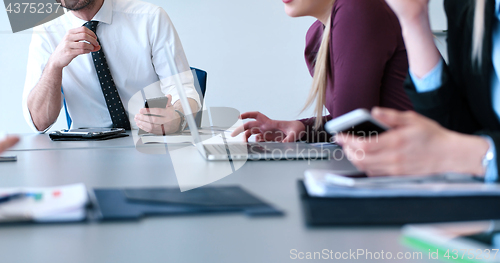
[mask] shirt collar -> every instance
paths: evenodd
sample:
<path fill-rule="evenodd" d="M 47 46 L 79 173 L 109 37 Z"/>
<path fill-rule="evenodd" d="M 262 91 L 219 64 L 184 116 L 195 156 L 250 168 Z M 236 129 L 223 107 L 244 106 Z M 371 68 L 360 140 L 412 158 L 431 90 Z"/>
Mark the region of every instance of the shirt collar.
<path fill-rule="evenodd" d="M 103 4 L 99 10 L 96 14 L 92 19 L 92 21 L 98 21 L 101 23 L 110 24 L 112 23 L 113 13 L 113 0 L 104 0 Z M 85 21 L 77 17 L 72 13 L 74 12 L 68 12 L 70 15 L 70 19 L 73 25 L 74 28 L 79 27 L 83 25 L 83 24 L 88 21 Z"/>
<path fill-rule="evenodd" d="M 101 23 L 110 24 L 112 23 L 113 11 L 113 0 L 104 0 L 102 7 L 100 9 L 96 14 L 92 20 L 94 21 L 98 21 Z M 500 0 L 496 0 L 499 1 L 500 1 Z"/>

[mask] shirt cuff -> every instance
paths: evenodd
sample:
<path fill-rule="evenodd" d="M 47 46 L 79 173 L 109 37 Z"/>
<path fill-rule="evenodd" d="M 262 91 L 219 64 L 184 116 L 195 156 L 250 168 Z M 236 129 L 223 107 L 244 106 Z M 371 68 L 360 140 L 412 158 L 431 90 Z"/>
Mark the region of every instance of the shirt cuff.
<path fill-rule="evenodd" d="M 35 132 L 40 134 L 44 134 L 46 133 L 51 129 L 54 124 L 55 123 L 53 123 L 43 131 L 39 131 L 36 127 L 34 123 L 30 112 L 27 105 L 26 104 L 24 110 L 23 108 L 25 119 L 29 127 Z"/>
<path fill-rule="evenodd" d="M 442 84 L 442 80 L 443 62 L 441 59 L 438 64 L 428 73 L 422 78 L 420 78 L 416 77 L 411 70 L 411 68 L 409 73 L 412 80 L 418 93 L 422 93 L 434 91 L 438 89 Z"/>
<path fill-rule="evenodd" d="M 483 137 L 487 140 L 490 146 L 489 152 L 490 150 L 493 154 L 493 160 L 491 160 L 486 168 L 485 177 L 485 182 L 488 183 L 493 183 L 497 182 L 498 178 L 498 171 L 496 155 L 496 150 L 495 145 L 492 139 L 488 135 Z"/>

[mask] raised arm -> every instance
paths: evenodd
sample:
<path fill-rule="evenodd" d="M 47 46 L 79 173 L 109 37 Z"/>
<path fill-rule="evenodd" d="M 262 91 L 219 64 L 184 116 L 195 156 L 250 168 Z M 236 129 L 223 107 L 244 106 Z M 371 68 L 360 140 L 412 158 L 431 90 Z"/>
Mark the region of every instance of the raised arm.
<path fill-rule="evenodd" d="M 393 10 L 397 16 L 401 25 L 407 51 L 410 69 L 416 77 L 422 78 L 425 76 L 439 63 L 441 56 L 435 44 L 429 20 L 428 6 L 429 0 L 385 0 Z"/>
<path fill-rule="evenodd" d="M 42 132 L 46 130 L 56 121 L 60 111 L 62 103 L 61 89 L 63 69 L 77 56 L 97 51 L 100 47 L 93 32 L 83 26 L 69 31 L 62 41 L 57 47 L 53 53 L 42 35 L 34 32 L 30 50 L 27 75 L 27 80 L 25 86 L 25 104 L 26 117 L 34 126 L 38 131 Z M 87 41 L 88 43 L 82 42 Z"/>
<path fill-rule="evenodd" d="M 407 79 L 406 86 L 407 92 L 413 103 L 415 110 L 423 115 L 436 121 L 446 128 L 465 133 L 473 133 L 480 128 L 476 119 L 473 115 L 466 95 L 462 93 L 465 83 L 461 79 L 464 74 L 468 74 L 470 70 L 463 70 L 463 64 L 471 63 L 449 52 L 452 50 L 462 52 L 470 52 L 458 46 L 461 38 L 463 34 L 470 34 L 466 29 L 460 26 L 465 14 L 470 12 L 465 12 L 468 7 L 464 1 L 454 0 L 445 2 L 449 28 L 448 35 L 448 47 L 450 62 L 449 66 L 442 62 L 441 56 L 434 43 L 434 39 L 430 25 L 428 11 L 428 0 L 386 0 L 397 15 L 401 23 L 409 60 L 411 77 Z"/>

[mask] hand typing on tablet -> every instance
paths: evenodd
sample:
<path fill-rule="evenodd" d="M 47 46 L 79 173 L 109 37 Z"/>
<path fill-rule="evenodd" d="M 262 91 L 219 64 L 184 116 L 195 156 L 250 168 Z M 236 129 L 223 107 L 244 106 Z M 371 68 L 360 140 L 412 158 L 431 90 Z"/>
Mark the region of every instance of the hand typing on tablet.
<path fill-rule="evenodd" d="M 261 142 L 281 142 L 285 143 L 294 142 L 300 139 L 300 137 L 304 135 L 305 127 L 303 123 L 299 121 L 279 121 L 270 119 L 265 115 L 259 112 L 249 112 L 241 114 L 241 119 L 255 119 L 255 121 L 248 122 L 236 129 L 230 136 L 234 137 L 244 132 L 246 142 L 252 135 L 256 135 L 256 141 Z"/>

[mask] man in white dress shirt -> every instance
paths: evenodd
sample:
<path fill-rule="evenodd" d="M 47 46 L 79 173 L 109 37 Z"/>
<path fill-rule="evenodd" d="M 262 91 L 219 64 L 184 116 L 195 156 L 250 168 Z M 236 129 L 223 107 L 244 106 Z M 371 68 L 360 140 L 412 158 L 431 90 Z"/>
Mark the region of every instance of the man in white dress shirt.
<path fill-rule="evenodd" d="M 174 27 L 167 14 L 162 8 L 136 0 L 61 0 L 62 6 L 69 10 L 65 15 L 35 28 L 30 47 L 23 101 L 24 116 L 35 131 L 46 132 L 57 119 L 65 98 L 73 128 L 90 127 L 112 127 L 133 128 L 138 127 L 146 131 L 158 134 L 173 133 L 183 128 L 183 111 L 175 87 L 169 63 L 164 49 L 169 47 L 172 52 L 193 112 L 197 112 L 201 104 L 183 48 Z M 171 100 L 165 109 L 141 109 L 139 114 L 127 117 L 125 106 L 133 95 L 150 86 L 156 87 L 158 96 L 167 96 Z M 157 115 L 153 118 L 146 113 Z"/>

